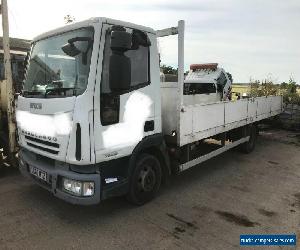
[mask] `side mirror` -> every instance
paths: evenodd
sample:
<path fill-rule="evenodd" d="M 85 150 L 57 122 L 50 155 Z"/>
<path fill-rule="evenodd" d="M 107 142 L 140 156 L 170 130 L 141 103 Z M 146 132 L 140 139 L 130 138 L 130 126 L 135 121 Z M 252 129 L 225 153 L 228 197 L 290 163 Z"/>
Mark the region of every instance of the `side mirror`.
<path fill-rule="evenodd" d="M 124 52 L 130 49 L 131 49 L 132 39 L 132 35 L 124 30 L 113 30 L 111 33 L 111 42 L 110 40 L 111 49 L 114 51 L 122 51 Z"/>
<path fill-rule="evenodd" d="M 70 39 L 69 39 L 67 44 L 63 45 L 61 48 L 65 54 L 69 56 L 74 57 L 82 53 L 82 62 L 85 66 L 87 63 L 87 53 L 91 47 L 92 45 L 92 39 L 89 37 L 75 37 Z"/>
<path fill-rule="evenodd" d="M 112 51 L 112 55 L 110 56 L 109 71 L 109 83 L 111 91 L 116 92 L 122 92 L 126 91 L 130 89 L 131 79 L 131 62 L 129 58 L 124 54 L 126 51 L 131 49 L 132 43 L 132 35 L 126 32 L 124 28 L 117 26 L 111 31 L 111 35 L 110 46 Z"/>
<path fill-rule="evenodd" d="M 74 57 L 80 54 L 82 52 L 73 44 L 75 43 L 68 43 L 62 46 L 62 48 L 63 52 L 67 55 L 73 57 Z"/>
<path fill-rule="evenodd" d="M 111 91 L 116 92 L 121 92 L 126 91 L 130 89 L 131 79 L 131 62 L 129 58 L 127 57 L 122 53 L 114 53 L 110 56 L 109 71 L 109 83 Z"/>

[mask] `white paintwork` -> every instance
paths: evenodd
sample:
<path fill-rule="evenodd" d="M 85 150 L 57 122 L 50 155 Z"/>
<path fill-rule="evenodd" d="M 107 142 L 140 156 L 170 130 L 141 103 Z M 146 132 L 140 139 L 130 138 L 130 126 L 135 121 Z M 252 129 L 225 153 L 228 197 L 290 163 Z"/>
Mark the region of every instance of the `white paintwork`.
<path fill-rule="evenodd" d="M 178 105 L 179 107 L 183 105 L 183 94 L 184 74 L 184 32 L 185 24 L 183 20 L 180 20 L 178 23 L 178 86 L 179 84 L 178 91 Z"/>
<path fill-rule="evenodd" d="M 17 110 L 16 115 L 16 119 L 19 125 L 22 130 L 27 131 L 34 132 L 39 135 L 43 135 L 53 137 L 59 135 L 67 135 L 70 133 L 72 126 L 72 112 L 63 112 L 57 113 L 53 115 L 46 115 L 34 114 L 28 111 Z"/>
<path fill-rule="evenodd" d="M 157 30 L 156 33 L 157 37 L 163 37 L 167 36 L 174 35 L 178 34 L 178 27 L 172 27 L 170 28 L 163 29 L 161 30 Z"/>
<path fill-rule="evenodd" d="M 190 105 L 201 104 L 214 103 L 221 100 L 221 94 L 216 92 L 217 93 L 203 94 L 183 95 L 183 105 L 186 106 Z"/>
<path fill-rule="evenodd" d="M 72 129 L 68 135 L 57 135 L 57 142 L 60 146 L 58 156 L 27 146 L 24 134 L 19 130 L 20 145 L 32 151 L 56 160 L 79 165 L 86 165 L 105 161 L 130 155 L 135 147 L 144 137 L 161 132 L 166 135 L 172 135 L 176 131 L 178 145 L 181 146 L 241 126 L 278 114 L 282 109 L 282 97 L 265 97 L 253 99 L 248 99 L 231 102 L 226 101 L 209 103 L 210 99 L 205 100 L 201 94 L 190 97 L 183 97 L 184 65 L 184 22 L 179 20 L 178 27 L 156 32 L 152 29 L 126 22 L 104 18 L 94 18 L 85 21 L 65 26 L 37 37 L 34 41 L 75 29 L 90 26 L 94 27 L 95 33 L 89 78 L 86 91 L 81 95 L 76 97 L 49 99 L 25 98 L 19 96 L 18 105 L 18 110 L 29 112 L 36 115 L 45 115 L 54 116 L 60 113 L 70 113 L 72 121 Z M 150 74 L 151 84 L 120 96 L 120 123 L 103 127 L 100 118 L 100 89 L 102 70 L 104 45 L 105 41 L 104 34 L 111 25 L 120 25 L 125 27 L 139 29 L 146 32 L 151 42 L 150 51 Z M 157 45 L 157 35 L 164 36 L 178 34 L 178 52 L 179 70 L 178 83 L 160 83 L 159 59 Z M 79 161 L 75 159 L 76 136 L 76 123 L 81 125 L 81 143 L 82 157 Z M 145 121 L 154 120 L 155 126 L 154 131 L 144 132 L 142 128 Z M 42 103 L 44 109 L 30 109 L 30 102 Z M 204 99 L 205 104 L 201 103 Z M 43 145 L 43 147 L 52 147 Z"/>
<path fill-rule="evenodd" d="M 227 101 L 230 94 L 232 82 L 230 80 L 225 70 L 222 68 L 217 67 L 215 70 L 208 69 L 190 70 L 186 76 L 184 83 L 211 83 L 215 85 L 217 95 L 209 94 L 212 96 L 206 101 L 204 96 L 199 97 L 194 104 L 201 103 L 205 103 L 216 102 L 222 100 Z M 222 94 L 223 98 L 221 98 L 221 93 L 217 93 L 217 80 L 221 75 L 223 72 L 226 79 L 227 80 L 225 85 L 223 88 L 223 92 Z M 215 98 L 213 101 L 213 97 Z"/>
<path fill-rule="evenodd" d="M 282 112 L 282 96 L 268 96 L 268 97 L 249 99 L 243 99 L 235 101 L 217 102 L 218 103 L 193 105 L 183 107 L 185 119 L 181 119 L 180 123 L 180 127 L 175 130 L 180 130 L 181 137 L 178 143 L 180 146 L 200 140 L 214 135 L 220 133 L 255 122 L 265 119 L 278 114 Z M 172 131 L 165 131 L 166 134 L 170 134 Z M 163 126 L 165 128 L 171 126 Z"/>
<path fill-rule="evenodd" d="M 100 114 L 100 90 L 102 66 L 104 43 L 104 39 L 101 39 L 98 66 L 98 72 L 96 80 L 94 99 L 95 103 L 94 130 L 95 142 L 94 140 L 96 162 L 102 162 L 130 155 L 135 147 L 144 137 L 161 132 L 161 113 L 160 104 L 161 100 L 160 93 L 160 87 L 159 60 L 157 50 L 156 36 L 152 33 L 147 33 L 151 42 L 150 51 L 150 72 L 151 84 L 144 87 L 122 95 L 120 97 L 120 110 L 119 123 L 106 126 L 101 125 Z M 144 125 L 147 120 L 154 120 L 155 127 L 154 131 L 144 132 Z M 103 24 L 102 33 L 101 37 L 103 38 L 107 30 L 115 23 L 111 22 L 108 24 Z M 126 28 L 127 23 L 120 24 Z"/>
<path fill-rule="evenodd" d="M 151 28 L 144 26 L 138 25 L 133 23 L 121 21 L 104 17 L 94 17 L 87 20 L 76 22 L 51 30 L 40 35 L 35 37 L 32 42 L 33 42 L 55 35 L 67 32 L 68 31 L 90 26 L 93 27 L 97 26 L 100 24 L 105 23 L 124 26 L 127 27 L 141 30 L 145 31 L 149 33 L 156 34 L 156 31 Z"/>
<path fill-rule="evenodd" d="M 223 69 L 218 67 L 216 70 L 206 70 L 208 69 L 194 70 L 196 71 L 190 70 L 188 73 L 185 79 L 185 82 L 198 83 L 216 83 L 216 79 L 218 79 L 222 71 L 223 73 L 224 71 Z"/>
<path fill-rule="evenodd" d="M 226 73 L 222 68 L 218 68 L 215 70 L 190 70 L 186 76 L 184 82 L 186 84 L 192 83 L 195 84 L 199 83 L 206 84 L 213 84 L 215 87 L 215 93 L 197 94 L 193 94 L 183 95 L 183 105 L 185 106 L 189 105 L 214 103 L 222 100 L 221 94 L 217 90 L 217 80 L 222 72 Z M 232 84 L 231 83 L 228 79 L 230 85 Z M 227 75 L 225 74 L 225 75 L 227 79 Z"/>
<path fill-rule="evenodd" d="M 27 111 L 37 115 L 48 115 L 53 116 L 61 113 L 70 112 L 72 117 L 72 128 L 69 134 L 65 135 L 57 135 L 57 142 L 59 145 L 59 154 L 53 154 L 28 146 L 25 137 L 21 132 L 20 124 L 18 124 L 19 138 L 19 142 L 20 146 L 38 154 L 57 160 L 73 164 L 82 165 L 90 164 L 95 162 L 93 129 L 93 98 L 98 56 L 101 26 L 100 23 L 88 20 L 79 24 L 68 25 L 55 31 L 49 32 L 37 38 L 37 40 L 44 38 L 48 36 L 57 34 L 82 27 L 90 26 L 94 26 L 94 40 L 93 51 L 91 59 L 91 65 L 86 91 L 81 95 L 76 97 L 58 98 L 26 98 L 19 96 L 17 110 Z M 80 161 L 76 160 L 75 154 L 76 140 L 76 124 L 79 123 L 81 127 L 82 156 Z M 42 109 L 30 109 L 30 103 L 38 103 L 42 104 Z M 33 133 L 34 137 L 43 135 L 35 135 L 35 131 L 29 131 Z M 44 145 L 39 145 L 48 148 L 50 148 Z M 46 142 L 49 139 L 45 139 Z"/>
<path fill-rule="evenodd" d="M 209 128 L 218 127 L 223 125 L 224 123 L 224 107 L 223 103 L 215 103 L 213 104 L 209 104 L 204 106 L 200 105 L 194 106 L 189 106 L 185 109 L 186 113 L 192 114 L 192 133 L 199 133 L 199 132 L 207 130 Z M 186 133 L 184 133 L 184 135 L 189 135 Z"/>
<path fill-rule="evenodd" d="M 177 140 L 178 145 L 181 146 L 236 128 L 276 115 L 282 112 L 282 96 L 273 96 L 242 99 L 235 101 L 224 101 L 209 103 L 201 103 L 201 100 L 197 103 L 190 105 L 184 102 L 179 111 L 176 101 L 176 95 L 178 92 L 178 83 L 174 82 L 170 83 L 165 82 L 161 83 L 162 102 L 162 132 L 166 135 L 172 135 L 175 130 L 180 135 L 179 140 Z M 176 112 L 180 113 L 180 123 L 179 126 L 176 119 L 179 115 Z M 189 98 L 193 98 L 191 94 Z"/>
<path fill-rule="evenodd" d="M 178 95 L 177 90 L 178 83 L 176 82 L 164 82 L 162 83 L 161 84 L 161 93 L 162 99 L 161 97 L 162 126 L 162 130 L 163 134 L 170 135 L 172 134 L 172 131 L 176 131 L 177 129 L 178 124 L 177 124 L 179 112 L 177 112 L 177 101 L 176 96 Z"/>
<path fill-rule="evenodd" d="M 133 91 L 130 95 L 126 94 L 126 98 L 122 98 L 121 104 L 123 108 L 121 116 L 121 120 L 119 123 L 108 126 L 102 133 L 103 145 L 103 149 L 107 149 L 111 150 L 133 146 L 138 142 L 142 140 L 144 136 L 144 126 L 146 121 L 152 119 L 154 116 L 153 100 L 150 97 L 142 92 L 138 91 Z"/>

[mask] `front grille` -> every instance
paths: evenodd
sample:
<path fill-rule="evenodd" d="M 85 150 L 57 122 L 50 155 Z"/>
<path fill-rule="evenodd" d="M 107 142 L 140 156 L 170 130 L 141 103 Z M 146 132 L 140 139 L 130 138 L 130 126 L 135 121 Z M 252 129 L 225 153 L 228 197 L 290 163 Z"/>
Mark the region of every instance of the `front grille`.
<path fill-rule="evenodd" d="M 39 139 L 34 137 L 28 136 L 26 134 L 25 138 L 27 145 L 34 148 L 53 154 L 58 154 L 59 152 L 59 147 L 60 145 L 58 143 L 54 142 L 47 141 Z"/>
<path fill-rule="evenodd" d="M 40 139 L 28 136 L 25 136 L 26 139 L 31 141 L 35 142 L 49 146 L 57 148 L 59 148 L 59 145 L 60 144 L 51 142 L 47 141 L 41 140 Z"/>

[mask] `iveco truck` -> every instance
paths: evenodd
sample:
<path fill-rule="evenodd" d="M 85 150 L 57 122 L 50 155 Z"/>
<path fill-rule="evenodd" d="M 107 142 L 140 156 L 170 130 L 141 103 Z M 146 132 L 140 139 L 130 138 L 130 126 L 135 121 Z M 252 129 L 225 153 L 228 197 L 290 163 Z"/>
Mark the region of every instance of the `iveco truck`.
<path fill-rule="evenodd" d="M 35 38 L 32 43 L 22 94 L 18 99 L 16 115 L 20 149 L 19 156 L 20 171 L 36 183 L 50 191 L 53 195 L 70 203 L 86 205 L 95 204 L 110 197 L 126 195 L 133 204 L 141 205 L 151 200 L 171 174 L 179 173 L 236 146 L 249 153 L 254 149 L 257 132 L 257 124 L 262 120 L 278 114 L 282 111 L 282 99 L 279 95 L 231 101 L 227 94 L 230 92 L 231 80 L 226 72 L 215 64 L 192 65 L 188 76 L 184 80 L 184 21 L 179 21 L 178 26 L 157 31 L 150 28 L 126 22 L 105 18 L 93 18 L 86 21 L 75 23 L 45 33 Z M 157 40 L 170 35 L 178 35 L 178 73 L 176 82 L 161 82 L 160 63 Z"/>

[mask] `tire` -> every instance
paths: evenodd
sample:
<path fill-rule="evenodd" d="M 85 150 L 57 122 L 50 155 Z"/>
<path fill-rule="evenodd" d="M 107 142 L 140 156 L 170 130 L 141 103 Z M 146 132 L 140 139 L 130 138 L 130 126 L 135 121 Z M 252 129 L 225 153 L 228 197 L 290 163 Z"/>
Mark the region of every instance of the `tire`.
<path fill-rule="evenodd" d="M 240 148 L 242 152 L 247 154 L 252 152 L 255 148 L 257 136 L 257 129 L 255 125 L 252 125 L 247 128 L 247 135 L 250 136 L 249 140 L 246 142 L 242 144 Z"/>
<path fill-rule="evenodd" d="M 162 174 L 161 165 L 158 159 L 152 155 L 146 153 L 142 153 L 137 159 L 135 167 L 131 176 L 129 191 L 127 195 L 127 199 L 132 203 L 136 205 L 142 205 L 148 202 L 154 198 L 158 191 L 160 187 L 162 178 Z"/>

